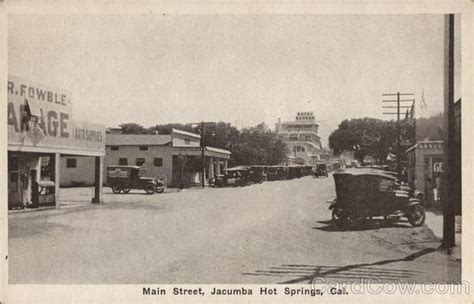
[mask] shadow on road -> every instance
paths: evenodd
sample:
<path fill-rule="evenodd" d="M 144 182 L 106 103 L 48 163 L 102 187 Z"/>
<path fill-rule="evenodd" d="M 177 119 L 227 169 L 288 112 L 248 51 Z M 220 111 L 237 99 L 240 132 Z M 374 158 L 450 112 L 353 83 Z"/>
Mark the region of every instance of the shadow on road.
<path fill-rule="evenodd" d="M 296 277 L 293 279 L 284 281 L 279 284 L 313 283 L 323 283 L 325 279 L 329 280 L 333 279 L 351 281 L 364 279 L 369 280 L 377 279 L 372 283 L 379 283 L 379 281 L 407 281 L 410 277 L 419 273 L 420 271 L 384 268 L 376 267 L 379 266 L 399 262 L 412 261 L 424 255 L 437 251 L 437 248 L 426 248 L 402 258 L 384 260 L 372 263 L 365 263 L 342 266 L 322 266 L 312 265 L 286 264 L 276 267 L 272 267 L 268 270 L 257 270 L 252 273 L 243 273 L 243 275 L 262 276 L 287 277 Z M 319 278 L 325 278 L 320 280 L 315 280 Z"/>
<path fill-rule="evenodd" d="M 386 222 L 385 220 L 373 219 L 371 220 L 366 220 L 358 221 L 354 223 L 347 229 L 343 229 L 337 225 L 334 221 L 330 220 L 324 221 L 319 221 L 317 222 L 326 226 L 315 227 L 311 228 L 327 232 L 355 231 L 373 230 L 383 228 L 414 228 L 406 222 L 400 220 L 396 222 Z"/>

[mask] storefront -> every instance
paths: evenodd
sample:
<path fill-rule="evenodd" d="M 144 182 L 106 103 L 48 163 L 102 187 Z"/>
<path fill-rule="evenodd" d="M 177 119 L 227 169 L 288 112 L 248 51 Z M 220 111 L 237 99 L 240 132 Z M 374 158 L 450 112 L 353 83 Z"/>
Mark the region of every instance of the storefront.
<path fill-rule="evenodd" d="M 180 130 L 173 129 L 170 134 L 165 135 L 151 134 L 147 135 L 127 134 L 121 134 L 121 130 L 116 130 L 112 133 L 106 135 L 106 147 L 105 166 L 129 165 L 140 166 L 144 175 L 151 177 L 162 178 L 167 186 L 172 187 L 189 187 L 201 184 L 202 158 L 203 149 L 200 142 L 201 138 L 200 135 Z M 227 167 L 227 163 L 230 158 L 231 152 L 223 149 L 206 146 L 204 147 L 205 167 L 205 183 L 216 174 L 221 174 Z M 85 182 L 87 178 L 87 174 L 83 172 L 81 182 Z"/>
<path fill-rule="evenodd" d="M 433 188 L 435 188 L 435 181 L 437 176 L 442 176 L 443 172 L 443 141 L 439 140 L 435 140 L 433 141 L 420 141 L 411 147 L 406 151 L 407 155 L 407 160 L 408 182 L 410 186 L 422 191 L 429 202 L 427 203 L 432 203 L 432 196 Z"/>
<path fill-rule="evenodd" d="M 102 194 L 102 164 L 105 151 L 105 130 L 104 126 L 73 120 L 71 94 L 61 90 L 49 88 L 9 75 L 7 88 L 8 98 L 8 205 L 10 209 L 14 208 L 35 207 L 46 205 L 53 205 L 59 208 L 60 202 L 59 192 L 61 171 L 60 166 L 60 158 L 65 155 L 93 157 L 95 162 L 94 171 L 94 185 L 95 189 L 92 203 L 100 203 Z"/>

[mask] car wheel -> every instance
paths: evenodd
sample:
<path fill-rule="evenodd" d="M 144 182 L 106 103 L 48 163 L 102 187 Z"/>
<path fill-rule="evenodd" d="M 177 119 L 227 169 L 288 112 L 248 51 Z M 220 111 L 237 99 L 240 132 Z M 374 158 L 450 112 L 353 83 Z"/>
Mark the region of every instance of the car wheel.
<path fill-rule="evenodd" d="M 121 192 L 122 188 L 120 184 L 113 184 L 111 188 L 112 188 L 113 193 L 118 194 Z"/>
<path fill-rule="evenodd" d="M 160 188 L 157 188 L 156 191 L 158 193 L 163 193 L 164 191 L 164 187 Z"/>
<path fill-rule="evenodd" d="M 125 184 L 122 188 L 123 193 L 128 194 L 131 190 L 130 186 L 126 185 L 125 187 Z"/>
<path fill-rule="evenodd" d="M 420 204 L 412 206 L 408 212 L 407 217 L 407 218 L 410 224 L 415 227 L 418 227 L 424 224 L 426 217 L 425 211 L 423 207 L 424 206 L 418 205 Z"/>
<path fill-rule="evenodd" d="M 156 189 L 155 185 L 151 184 L 147 184 L 144 189 L 145 190 L 147 194 L 154 194 L 156 190 Z"/>

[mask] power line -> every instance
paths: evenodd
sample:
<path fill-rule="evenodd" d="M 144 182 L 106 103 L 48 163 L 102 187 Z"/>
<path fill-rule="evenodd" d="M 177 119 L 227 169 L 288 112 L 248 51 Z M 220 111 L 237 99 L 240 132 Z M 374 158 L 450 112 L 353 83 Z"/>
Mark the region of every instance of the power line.
<path fill-rule="evenodd" d="M 382 102 L 388 102 L 398 104 L 395 106 L 383 106 L 384 109 L 389 107 L 398 109 L 396 113 L 392 112 L 383 112 L 384 115 L 397 115 L 397 142 L 396 140 L 397 148 L 396 154 L 397 164 L 397 170 L 399 180 L 402 176 L 401 161 L 401 136 L 400 113 L 400 109 L 410 107 L 401 105 L 401 102 L 413 102 L 414 106 L 414 99 L 400 99 L 400 96 L 414 96 L 414 93 L 402 93 L 398 92 L 396 93 L 386 93 L 381 96 L 395 96 L 398 98 L 395 100 L 382 100 Z"/>

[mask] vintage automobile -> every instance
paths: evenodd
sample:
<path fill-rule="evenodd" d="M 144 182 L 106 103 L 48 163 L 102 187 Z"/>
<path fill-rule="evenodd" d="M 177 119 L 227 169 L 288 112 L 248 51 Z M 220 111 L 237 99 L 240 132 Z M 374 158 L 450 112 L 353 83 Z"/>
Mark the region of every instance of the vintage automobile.
<path fill-rule="evenodd" d="M 303 169 L 304 173 L 304 176 L 309 176 L 313 174 L 313 167 L 310 165 L 305 165 Z"/>
<path fill-rule="evenodd" d="M 287 167 L 288 169 L 288 173 L 287 178 L 290 179 L 299 178 L 303 176 L 304 176 L 304 166 L 300 165 L 291 165 Z"/>
<path fill-rule="evenodd" d="M 106 168 L 107 172 L 107 183 L 112 189 L 113 193 L 122 193 L 127 194 L 133 189 L 141 189 L 145 190 L 147 194 L 160 193 L 164 192 L 165 187 L 164 182 L 160 179 L 149 177 L 143 177 L 139 166 L 109 166 Z"/>
<path fill-rule="evenodd" d="M 285 180 L 287 179 L 287 167 L 281 166 L 275 165 L 277 166 L 267 166 L 266 169 L 266 177 L 268 181 Z"/>
<path fill-rule="evenodd" d="M 328 177 L 328 172 L 327 165 L 322 163 L 318 164 L 317 163 L 314 173 L 314 177 L 318 178 L 322 176 L 327 177 Z"/>
<path fill-rule="evenodd" d="M 341 228 L 347 229 L 358 220 L 381 216 L 383 216 L 387 222 L 397 221 L 402 217 L 406 217 L 412 226 L 422 226 L 426 217 L 424 207 L 420 200 L 410 196 L 409 191 L 402 190 L 396 182 L 396 178 L 379 170 L 369 169 L 342 169 L 335 172 L 333 176 L 335 182 L 337 199 L 328 208 L 332 210 L 332 217 Z"/>
<path fill-rule="evenodd" d="M 394 171 L 389 171 L 384 169 L 384 170 L 380 171 L 386 174 L 390 175 L 396 178 L 397 178 L 397 182 L 399 185 L 400 190 L 404 190 L 408 191 L 410 196 L 418 199 L 422 202 L 424 203 L 425 196 L 424 198 L 424 193 L 417 189 L 413 188 L 411 188 L 407 183 L 399 181 L 398 178 L 398 173 Z"/>
<path fill-rule="evenodd" d="M 264 166 L 254 165 L 249 167 L 249 180 L 254 183 L 261 183 L 267 180 L 266 167 Z"/>
<path fill-rule="evenodd" d="M 233 187 L 241 186 L 245 186 L 250 184 L 249 173 L 249 167 L 245 166 L 236 166 L 238 167 L 229 168 L 225 170 L 223 175 L 215 175 L 210 181 L 210 187 L 216 187 L 235 186 Z"/>

